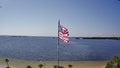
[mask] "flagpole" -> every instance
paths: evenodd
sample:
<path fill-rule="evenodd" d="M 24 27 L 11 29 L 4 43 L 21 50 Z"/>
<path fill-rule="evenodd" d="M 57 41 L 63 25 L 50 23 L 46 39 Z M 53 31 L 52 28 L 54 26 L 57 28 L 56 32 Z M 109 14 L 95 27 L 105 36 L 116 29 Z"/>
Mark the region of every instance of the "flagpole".
<path fill-rule="evenodd" d="M 59 68 L 59 32 L 60 20 L 58 22 L 58 35 L 57 46 L 57 68 Z"/>
<path fill-rule="evenodd" d="M 59 68 L 59 51 L 60 39 L 62 40 L 67 44 L 69 44 L 69 33 L 68 29 L 60 25 L 60 20 L 58 20 L 58 33 L 57 46 L 57 68 Z"/>

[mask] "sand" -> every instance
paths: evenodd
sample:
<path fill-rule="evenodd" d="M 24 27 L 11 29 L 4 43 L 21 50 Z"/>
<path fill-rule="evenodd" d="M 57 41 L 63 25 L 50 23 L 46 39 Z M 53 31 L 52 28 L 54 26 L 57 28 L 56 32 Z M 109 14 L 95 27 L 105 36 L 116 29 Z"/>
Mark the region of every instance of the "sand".
<path fill-rule="evenodd" d="M 11 68 L 25 68 L 29 65 L 33 68 L 40 68 L 38 66 L 39 64 L 43 64 L 44 65 L 43 68 L 54 68 L 54 64 L 55 65 L 58 63 L 55 61 L 33 61 L 23 60 L 9 59 L 9 64 Z M 73 65 L 72 68 L 105 68 L 105 66 L 107 62 L 108 61 L 60 61 L 60 66 L 63 66 L 65 68 L 70 68 L 68 66 L 69 64 Z M 6 64 L 5 59 L 1 58 L 0 61 L 0 68 L 5 68 L 6 66 Z"/>

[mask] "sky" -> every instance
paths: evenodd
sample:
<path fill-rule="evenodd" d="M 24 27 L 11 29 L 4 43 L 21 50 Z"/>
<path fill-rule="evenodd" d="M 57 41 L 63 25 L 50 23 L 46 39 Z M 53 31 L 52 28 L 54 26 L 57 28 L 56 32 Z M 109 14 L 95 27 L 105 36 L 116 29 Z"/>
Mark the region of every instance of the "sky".
<path fill-rule="evenodd" d="M 116 37 L 120 37 L 120 1 L 118 0 L 0 0 L 0 35 L 11 35 L 30 36 L 57 36 L 58 26 L 58 20 L 60 20 L 60 23 L 68 29 L 71 37 L 75 36 L 76 37 Z"/>

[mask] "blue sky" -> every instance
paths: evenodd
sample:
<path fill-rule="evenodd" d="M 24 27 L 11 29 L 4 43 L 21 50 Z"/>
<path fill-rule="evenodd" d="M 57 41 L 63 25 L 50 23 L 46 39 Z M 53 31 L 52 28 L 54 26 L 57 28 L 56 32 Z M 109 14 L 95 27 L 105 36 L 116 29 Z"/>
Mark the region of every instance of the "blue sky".
<path fill-rule="evenodd" d="M 106 36 L 114 36 L 112 37 L 120 36 L 120 1 L 116 0 L 0 0 L 0 35 L 13 35 L 38 36 L 57 36 L 57 28 L 58 20 L 60 19 L 62 25 L 63 25 L 69 29 L 70 35 L 71 36 L 89 37 L 94 36 L 94 37 L 99 36 L 101 37 Z"/>

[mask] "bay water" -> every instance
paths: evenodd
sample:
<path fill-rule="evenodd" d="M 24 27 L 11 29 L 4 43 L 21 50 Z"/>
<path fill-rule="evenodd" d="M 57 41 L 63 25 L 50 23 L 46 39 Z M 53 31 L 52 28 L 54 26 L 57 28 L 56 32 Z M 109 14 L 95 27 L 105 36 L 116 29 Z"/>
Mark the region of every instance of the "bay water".
<path fill-rule="evenodd" d="M 26 60 L 37 60 L 42 61 L 49 60 L 56 60 L 57 58 L 57 38 L 55 37 L 42 37 L 26 36 L 0 36 L 0 57 L 7 58 L 21 59 Z M 80 39 L 70 38 L 70 45 L 65 44 L 64 42 L 60 40 L 59 50 L 59 54 L 60 60 L 65 61 L 98 61 L 109 60 L 113 57 L 116 56 L 120 56 L 120 40 L 110 40 L 100 39 L 102 40 L 94 39 Z"/>

